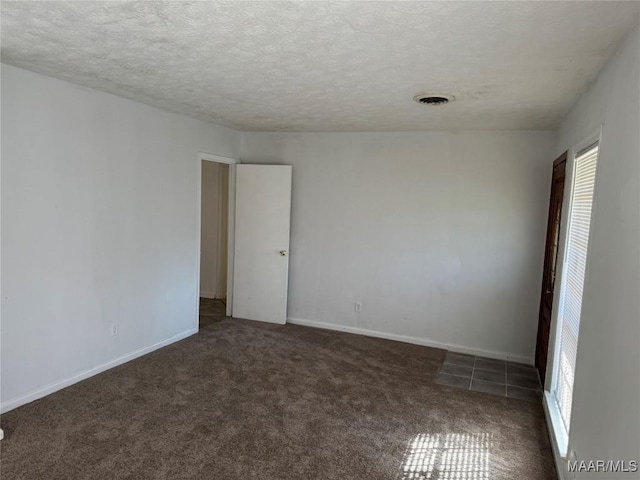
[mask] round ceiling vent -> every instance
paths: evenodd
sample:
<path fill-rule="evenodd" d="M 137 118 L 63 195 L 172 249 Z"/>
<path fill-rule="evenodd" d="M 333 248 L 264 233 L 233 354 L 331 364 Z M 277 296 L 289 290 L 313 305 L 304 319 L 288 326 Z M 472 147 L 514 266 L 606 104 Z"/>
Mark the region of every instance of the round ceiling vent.
<path fill-rule="evenodd" d="M 435 106 L 443 105 L 449 103 L 453 102 L 456 98 L 452 95 L 446 94 L 419 94 L 413 97 L 413 99 L 416 102 L 424 105 Z"/>

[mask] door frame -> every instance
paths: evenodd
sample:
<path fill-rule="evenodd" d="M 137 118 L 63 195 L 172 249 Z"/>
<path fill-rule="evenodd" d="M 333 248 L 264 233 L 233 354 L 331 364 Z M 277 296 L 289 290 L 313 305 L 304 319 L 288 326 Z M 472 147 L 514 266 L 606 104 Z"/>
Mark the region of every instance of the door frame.
<path fill-rule="evenodd" d="M 227 241 L 227 289 L 226 316 L 232 316 L 233 286 L 234 249 L 235 235 L 235 183 L 236 171 L 235 166 L 240 163 L 240 159 L 201 152 L 197 152 L 197 202 L 196 209 L 197 215 L 196 219 L 197 225 L 197 247 L 196 251 L 197 255 L 196 288 L 197 294 L 195 328 L 199 330 L 200 291 L 201 247 L 201 230 L 202 186 L 202 161 L 208 161 L 225 164 L 229 165 L 228 204 Z"/>

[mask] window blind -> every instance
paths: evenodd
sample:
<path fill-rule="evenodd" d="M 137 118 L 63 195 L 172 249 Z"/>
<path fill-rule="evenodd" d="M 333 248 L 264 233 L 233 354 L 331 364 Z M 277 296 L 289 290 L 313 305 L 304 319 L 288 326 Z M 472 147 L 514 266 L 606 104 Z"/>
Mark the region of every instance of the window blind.
<path fill-rule="evenodd" d="M 594 144 L 578 154 L 575 159 L 566 249 L 559 305 L 559 354 L 555 382 L 555 395 L 562 418 L 568 433 L 570 423 L 575 369 L 587 254 L 592 207 L 598 155 L 598 145 Z"/>

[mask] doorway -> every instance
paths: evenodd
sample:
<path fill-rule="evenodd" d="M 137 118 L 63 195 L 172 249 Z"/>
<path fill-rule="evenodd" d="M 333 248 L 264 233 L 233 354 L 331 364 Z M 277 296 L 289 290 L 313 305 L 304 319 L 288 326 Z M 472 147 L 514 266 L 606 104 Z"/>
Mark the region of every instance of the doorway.
<path fill-rule="evenodd" d="M 198 327 L 207 327 L 231 316 L 243 319 L 284 324 L 286 320 L 288 281 L 292 170 L 291 165 L 264 165 L 242 164 L 235 159 L 208 154 L 198 153 L 198 196 L 199 249 L 198 272 Z"/>
<path fill-rule="evenodd" d="M 200 329 L 231 316 L 229 301 L 232 297 L 233 233 L 233 186 L 232 181 L 236 160 L 215 155 L 199 154 L 198 158 L 200 178 L 199 207 L 200 238 L 198 283 L 199 287 L 198 317 Z"/>

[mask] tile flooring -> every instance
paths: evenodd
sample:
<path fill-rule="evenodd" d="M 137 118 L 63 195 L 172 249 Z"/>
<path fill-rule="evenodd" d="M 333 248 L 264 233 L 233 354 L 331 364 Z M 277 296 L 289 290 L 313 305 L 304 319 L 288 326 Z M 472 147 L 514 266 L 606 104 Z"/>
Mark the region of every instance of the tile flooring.
<path fill-rule="evenodd" d="M 514 398 L 535 402 L 541 401 L 542 393 L 538 372 L 535 367 L 528 365 L 451 352 L 448 352 L 441 367 L 436 380 L 438 384 Z"/>

